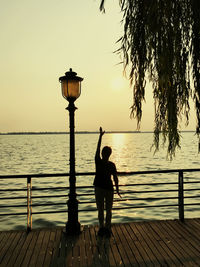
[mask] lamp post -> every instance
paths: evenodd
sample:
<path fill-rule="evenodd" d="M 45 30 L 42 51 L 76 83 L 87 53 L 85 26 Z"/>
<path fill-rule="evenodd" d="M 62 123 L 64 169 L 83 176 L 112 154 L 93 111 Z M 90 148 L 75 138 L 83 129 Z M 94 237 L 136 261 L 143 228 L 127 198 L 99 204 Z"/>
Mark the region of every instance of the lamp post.
<path fill-rule="evenodd" d="M 79 234 L 80 232 L 80 224 L 78 220 L 78 201 L 76 197 L 76 187 L 75 164 L 75 142 L 74 127 L 75 129 L 74 122 L 74 114 L 76 109 L 77 109 L 74 104 L 75 100 L 80 96 L 81 92 L 81 82 L 83 78 L 77 76 L 77 73 L 72 71 L 71 67 L 69 71 L 65 73 L 65 76 L 60 77 L 59 80 L 61 83 L 62 94 L 64 98 L 68 100 L 69 104 L 67 108 L 65 108 L 69 111 L 70 133 L 70 156 L 69 163 L 70 161 L 69 183 L 70 188 L 69 193 L 69 198 L 67 203 L 68 207 L 68 220 L 66 224 L 66 233 L 69 234 Z"/>

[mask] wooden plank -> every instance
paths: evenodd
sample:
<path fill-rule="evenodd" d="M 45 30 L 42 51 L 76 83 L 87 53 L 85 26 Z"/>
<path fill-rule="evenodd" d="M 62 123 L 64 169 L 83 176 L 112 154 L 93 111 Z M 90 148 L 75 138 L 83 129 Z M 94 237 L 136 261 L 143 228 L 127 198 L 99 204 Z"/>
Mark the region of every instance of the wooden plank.
<path fill-rule="evenodd" d="M 167 264 L 171 262 L 174 264 L 180 266 L 178 265 L 183 265 L 183 263 L 180 259 L 181 255 L 176 250 L 176 249 L 169 239 L 165 237 L 165 236 L 158 226 L 158 223 L 156 222 L 148 222 L 148 231 L 152 233 L 155 237 L 158 243 L 158 245 L 157 247 L 161 254 L 164 260 L 164 263 Z"/>
<path fill-rule="evenodd" d="M 151 247 L 152 246 L 151 242 L 150 245 L 147 240 L 147 235 L 145 235 L 145 233 L 142 227 L 141 223 L 137 223 L 139 224 L 135 224 L 135 229 L 137 229 L 138 233 L 138 234 L 140 237 L 141 243 L 143 247 L 144 248 L 146 253 L 148 256 L 149 261 L 148 265 L 150 266 L 154 266 L 155 264 L 158 265 L 159 263 L 156 258 Z M 146 263 L 148 262 L 146 261 L 145 261 Z"/>
<path fill-rule="evenodd" d="M 44 230 L 39 230 L 39 234 L 37 240 L 35 244 L 35 246 L 33 250 L 33 253 L 31 259 L 29 263 L 29 267 L 36 266 L 36 261 L 37 263 L 39 253 L 40 251 L 44 236 L 45 232 Z"/>
<path fill-rule="evenodd" d="M 8 241 L 12 233 L 13 232 L 5 232 L 1 241 L 0 245 L 0 249 L 1 253 L 2 254 L 3 249 Z M 2 259 L 2 255 L 1 255 L 0 256 Z M 0 261 L 1 263 L 1 260 Z"/>
<path fill-rule="evenodd" d="M 121 224 L 120 224 L 118 228 L 117 227 L 118 233 L 118 234 L 120 238 L 122 245 L 123 246 L 125 250 L 130 263 L 131 264 L 137 265 L 137 262 L 134 251 L 130 248 L 129 243 L 127 241 L 124 233 L 126 233 L 124 227 L 125 229 L 125 226 Z"/>
<path fill-rule="evenodd" d="M 13 267 L 19 254 L 20 254 L 20 252 L 22 249 L 24 243 L 27 237 L 27 233 L 26 232 L 22 232 L 21 238 L 20 239 L 13 252 L 11 257 L 10 258 L 8 263 L 7 266 L 9 266 Z"/>
<path fill-rule="evenodd" d="M 67 252 L 66 253 L 68 243 L 67 240 L 69 241 L 70 236 L 69 238 L 66 234 L 67 233 L 62 232 L 61 235 L 59 246 L 59 253 L 56 255 L 58 255 L 56 263 L 58 264 L 55 266 L 65 266 L 65 264 Z M 71 259 L 73 258 L 71 257 L 70 257 Z"/>
<path fill-rule="evenodd" d="M 140 253 L 138 248 L 139 244 L 138 238 L 136 237 L 134 232 L 132 230 L 129 224 L 127 223 L 128 224 L 124 224 L 124 226 L 122 230 L 125 238 L 132 252 L 133 253 L 136 260 L 136 267 L 137 265 L 142 266 L 146 266 Z"/>
<path fill-rule="evenodd" d="M 15 238 L 17 234 L 16 232 L 12 232 L 10 236 L 8 237 L 10 238 L 6 238 L 6 243 L 4 243 L 4 245 L 1 249 L 0 260 L 0 262 L 1 264 L 7 252 L 11 246 L 13 241 L 14 241 Z"/>
<path fill-rule="evenodd" d="M 68 236 L 67 239 L 67 246 L 66 250 L 67 248 L 66 255 L 66 265 L 64 266 L 73 266 L 74 260 L 74 250 L 73 252 L 74 248 L 74 243 L 72 237 Z"/>
<path fill-rule="evenodd" d="M 45 258 L 48 245 L 50 234 L 50 230 L 45 230 L 44 232 L 44 236 L 42 242 L 39 252 L 38 257 L 36 262 L 36 266 L 43 266 L 43 263 Z"/>
<path fill-rule="evenodd" d="M 110 259 L 112 263 L 113 261 L 115 265 L 112 252 L 110 248 L 110 238 L 104 237 L 106 236 L 100 237 L 98 235 L 98 227 L 92 227 L 93 232 L 94 234 L 92 235 L 91 233 L 91 238 L 92 242 L 96 248 L 96 252 L 98 257 L 97 259 L 99 260 L 98 263 L 99 266 L 110 266 Z M 94 240 L 93 242 L 93 238 L 94 236 Z"/>
<path fill-rule="evenodd" d="M 87 265 L 87 258 L 85 246 L 84 232 L 84 228 L 83 226 L 82 232 L 80 236 L 80 245 L 81 243 L 80 248 L 80 267 L 86 267 Z"/>
<path fill-rule="evenodd" d="M 200 230 L 200 224 L 194 220 L 186 220 L 183 226 L 184 230 L 185 228 L 193 237 L 195 241 L 196 239 L 197 244 L 198 243 L 200 242 L 200 238 L 199 234 Z M 179 223 L 180 225 L 180 222 Z"/>
<path fill-rule="evenodd" d="M 112 233 L 110 238 L 104 237 L 103 241 L 104 240 L 103 246 L 104 248 L 104 253 L 105 253 L 108 265 L 109 266 L 116 266 L 115 258 L 115 254 L 114 256 L 112 249 L 112 245 L 114 241 L 114 239 Z M 96 232 L 96 237 L 97 235 L 97 228 L 95 228 Z"/>
<path fill-rule="evenodd" d="M 110 266 L 116 266 L 115 259 L 114 257 L 116 256 L 114 255 L 112 250 L 111 245 L 113 239 L 105 239 L 104 247 L 105 245 L 105 250 L 107 254 L 109 265 Z"/>
<path fill-rule="evenodd" d="M 103 249 L 102 246 L 103 238 L 97 236 L 97 240 L 96 237 L 96 232 L 94 226 L 90 226 L 92 227 L 89 227 L 89 233 L 91 244 L 91 248 L 93 256 L 93 264 L 98 267 L 101 267 L 103 264 L 105 254 Z"/>
<path fill-rule="evenodd" d="M 189 234 L 188 236 L 188 233 L 183 231 L 184 225 L 183 223 L 181 224 L 174 222 L 172 225 L 172 222 L 167 222 L 168 228 L 168 232 L 171 237 L 172 235 L 177 238 L 177 234 L 181 235 L 180 244 L 180 248 L 181 246 L 182 250 L 186 251 L 186 255 L 191 258 L 194 263 L 198 263 L 200 259 L 200 248 L 199 243 L 194 242 L 193 238 L 195 238 Z M 196 261 L 196 256 L 199 259 L 197 260 Z"/>
<path fill-rule="evenodd" d="M 133 234 L 134 233 L 136 235 L 138 240 L 136 242 L 135 240 L 135 245 L 136 245 L 140 254 L 142 258 L 142 262 L 144 262 L 141 264 L 144 264 L 148 266 L 152 266 L 152 263 L 147 252 L 148 248 L 141 235 L 137 228 L 136 229 L 136 224 L 132 223 L 131 222 L 129 226 L 131 229 Z"/>
<path fill-rule="evenodd" d="M 178 256 L 178 258 L 182 263 L 184 265 L 190 266 L 194 266 L 194 264 L 190 258 L 187 252 L 185 253 L 182 246 L 181 247 L 182 241 L 181 237 L 178 233 L 176 237 L 173 235 L 169 235 L 168 227 L 165 227 L 165 226 L 164 222 L 158 222 L 158 227 L 159 227 L 161 232 L 165 235 L 167 240 L 169 240 L 165 243 L 169 246 L 168 247 L 172 248 L 172 251 L 174 251 L 174 254 Z"/>
<path fill-rule="evenodd" d="M 62 229 L 56 229 L 55 239 L 54 241 L 52 254 L 50 266 L 57 266 L 57 260 L 59 253 L 60 248 L 59 247 L 61 239 Z"/>
<path fill-rule="evenodd" d="M 93 258 L 92 245 L 91 243 L 89 231 L 89 227 L 87 226 L 83 229 L 85 230 L 84 232 L 85 244 L 87 259 L 87 264 L 88 266 L 92 266 L 93 262 Z"/>
<path fill-rule="evenodd" d="M 200 227 L 200 221 L 197 219 L 192 219 L 194 220 L 189 220 L 188 222 L 194 225 L 194 226 L 197 230 L 199 233 Z M 187 221 L 186 222 L 187 224 Z"/>
<path fill-rule="evenodd" d="M 182 243 L 180 238 L 174 238 L 174 236 L 169 236 L 169 234 L 165 227 L 163 222 L 157 222 L 157 229 L 160 229 L 160 233 L 162 233 L 163 237 L 163 241 L 165 241 L 165 243 L 170 249 L 171 247 L 173 252 L 174 250 L 175 256 L 176 254 L 178 258 L 182 263 L 184 265 L 191 266 L 195 266 L 193 261 L 190 258 L 190 257 L 187 252 L 183 251 L 182 246 L 181 248 L 181 243 Z"/>
<path fill-rule="evenodd" d="M 74 236 L 72 240 L 72 250 L 73 258 L 73 262 L 72 266 L 74 266 L 79 267 L 80 265 L 80 245 L 79 241 L 81 233 L 80 235 Z"/>
<path fill-rule="evenodd" d="M 116 224 L 112 226 L 113 237 L 114 237 L 116 248 L 115 246 L 112 246 L 114 247 L 112 248 L 119 252 L 115 254 L 119 257 L 115 259 L 117 263 L 117 265 L 123 266 L 127 266 L 125 265 L 130 264 L 130 262 L 126 252 L 126 250 L 122 243 L 120 238 L 119 229 L 117 228 L 121 227 L 117 224 Z"/>
<path fill-rule="evenodd" d="M 141 224 L 141 225 L 145 234 L 144 235 L 147 242 L 151 247 L 156 258 L 158 262 L 158 265 L 162 265 L 161 266 L 166 264 L 166 256 L 167 258 L 169 257 L 168 263 L 172 265 L 178 266 L 181 264 L 176 257 L 165 244 L 163 245 L 164 242 L 160 245 L 161 240 L 160 239 L 154 231 L 150 227 L 148 222 L 145 222 Z M 166 252 L 167 250 L 167 254 Z"/>
<path fill-rule="evenodd" d="M 29 266 L 29 262 L 32 256 L 33 250 L 35 246 L 36 241 L 38 237 L 39 232 L 37 231 L 35 231 L 33 235 L 32 239 L 30 243 L 24 258 L 23 261 L 22 265 L 20 266 L 24 267 Z"/>
<path fill-rule="evenodd" d="M 142 232 L 142 236 L 143 238 L 146 242 L 152 252 L 151 261 L 152 261 L 154 265 L 158 266 L 161 265 L 161 267 L 164 263 L 164 258 L 161 253 L 158 249 L 160 243 L 155 240 L 153 235 L 148 230 L 145 223 L 140 223 L 141 230 Z"/>
<path fill-rule="evenodd" d="M 14 238 L 11 242 L 4 256 L 4 258 L 1 264 L 3 265 L 1 266 L 7 266 L 9 261 L 12 256 L 17 245 L 22 235 L 22 232 L 16 232 L 16 234 Z"/>
<path fill-rule="evenodd" d="M 56 229 L 52 228 L 50 234 L 50 236 L 48 244 L 46 253 L 43 266 L 46 267 L 48 267 L 50 265 L 53 253 L 53 246 L 55 241 L 56 233 Z"/>
<path fill-rule="evenodd" d="M 194 251 L 195 254 L 198 255 L 199 255 L 200 250 L 199 243 L 194 240 L 194 236 L 188 231 L 185 231 L 185 224 L 181 223 L 181 225 L 178 221 L 173 223 L 172 222 L 168 222 L 168 229 L 170 237 L 172 234 L 175 238 L 176 237 L 178 233 L 180 237 L 181 235 L 180 241 L 181 239 L 181 243 L 182 247 L 183 245 L 185 246 L 185 250 L 192 254 L 190 255 L 192 256 Z M 197 248 L 199 248 L 199 252 L 197 249 Z M 196 252 L 195 251 L 196 248 Z M 193 252 L 191 251 L 193 250 Z"/>
<path fill-rule="evenodd" d="M 90 227 L 85 228 L 87 229 L 85 233 L 86 234 L 85 236 L 86 246 L 88 242 L 90 244 L 90 248 L 89 248 L 91 252 L 92 258 L 92 266 L 94 265 L 96 267 L 96 266 L 99 267 L 103 266 L 101 264 L 101 260 L 99 252 L 97 245 L 95 245 L 96 243 L 96 241 L 94 245 L 92 242 L 90 230 Z"/>
<path fill-rule="evenodd" d="M 4 238 L 6 234 L 6 232 L 0 232 L 0 244 L 1 244 L 1 243 Z M 0 246 L 1 246 L 1 245 L 0 245 Z"/>
<path fill-rule="evenodd" d="M 22 263 L 27 251 L 29 245 L 33 237 L 33 235 L 36 233 L 33 231 L 31 232 L 30 232 L 27 234 L 26 234 L 23 245 L 22 246 L 18 254 L 18 257 L 17 257 L 15 262 L 13 266 L 15 267 L 19 267 Z"/>

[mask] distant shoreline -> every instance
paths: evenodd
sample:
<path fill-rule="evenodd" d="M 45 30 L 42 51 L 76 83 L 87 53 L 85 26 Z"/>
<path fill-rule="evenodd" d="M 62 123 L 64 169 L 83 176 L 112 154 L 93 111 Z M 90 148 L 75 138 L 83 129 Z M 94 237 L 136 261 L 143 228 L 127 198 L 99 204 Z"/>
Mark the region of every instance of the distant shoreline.
<path fill-rule="evenodd" d="M 0 133 L 0 135 L 37 135 L 54 134 L 69 134 L 69 132 L 8 132 L 6 133 Z M 97 134 L 100 132 L 98 131 L 75 131 L 75 134 Z M 106 133 L 140 133 L 140 131 L 106 131 Z"/>
<path fill-rule="evenodd" d="M 0 133 L 0 135 L 42 135 L 59 134 L 69 134 L 69 132 L 8 132 L 6 133 Z M 153 131 L 106 131 L 106 133 L 110 134 L 119 133 L 153 133 Z M 75 134 L 97 134 L 100 132 L 96 131 L 76 131 Z M 195 131 L 189 130 L 187 131 L 180 131 L 183 132 L 194 132 L 195 134 Z"/>

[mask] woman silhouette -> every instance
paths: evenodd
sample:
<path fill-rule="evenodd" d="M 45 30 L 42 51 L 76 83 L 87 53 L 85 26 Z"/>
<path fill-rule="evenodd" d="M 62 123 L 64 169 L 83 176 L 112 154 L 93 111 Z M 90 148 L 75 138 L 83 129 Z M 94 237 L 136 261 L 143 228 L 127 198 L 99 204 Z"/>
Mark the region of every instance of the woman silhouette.
<path fill-rule="evenodd" d="M 117 172 L 115 164 L 108 160 L 112 152 L 111 148 L 107 146 L 103 147 L 102 152 L 102 157 L 100 156 L 100 152 L 102 137 L 104 135 L 105 131 L 104 132 L 100 126 L 100 131 L 95 158 L 96 173 L 94 181 L 96 203 L 98 211 L 99 227 L 98 235 L 103 237 L 104 233 L 107 237 L 111 237 L 111 222 L 112 212 L 113 198 L 114 192 L 113 183 L 111 177 L 112 175 L 116 187 L 116 191 L 120 197 L 119 190 Z M 104 201 L 105 203 L 106 212 L 105 225 L 104 223 Z"/>

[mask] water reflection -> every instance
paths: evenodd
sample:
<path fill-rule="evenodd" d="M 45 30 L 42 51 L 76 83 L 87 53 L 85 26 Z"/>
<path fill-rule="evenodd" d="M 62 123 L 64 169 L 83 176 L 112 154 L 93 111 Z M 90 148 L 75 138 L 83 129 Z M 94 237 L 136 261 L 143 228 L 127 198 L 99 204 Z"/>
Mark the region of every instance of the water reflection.
<path fill-rule="evenodd" d="M 127 134 L 117 133 L 111 135 L 110 146 L 112 147 L 112 151 L 111 160 L 112 161 L 115 163 L 118 170 L 126 169 L 127 167 L 127 156 L 128 158 L 127 143 L 128 139 L 127 138 Z"/>

